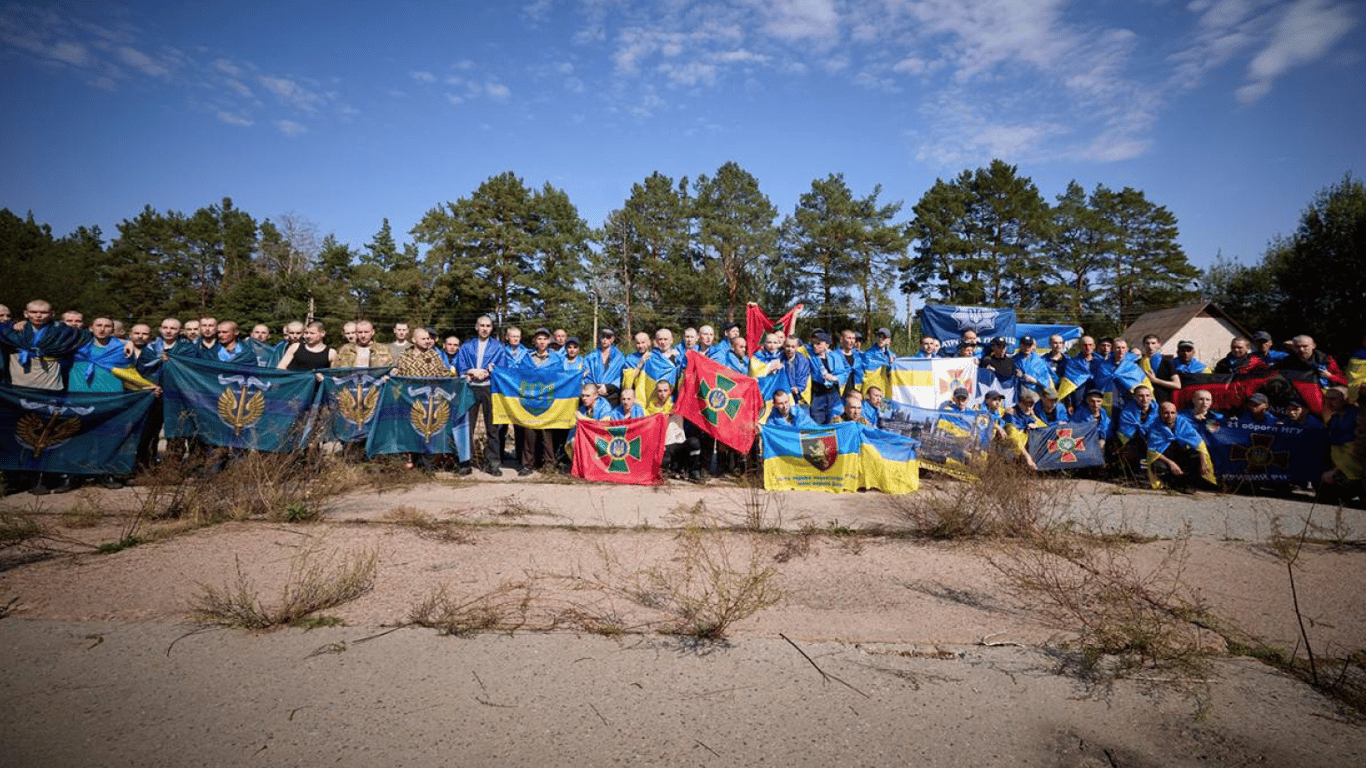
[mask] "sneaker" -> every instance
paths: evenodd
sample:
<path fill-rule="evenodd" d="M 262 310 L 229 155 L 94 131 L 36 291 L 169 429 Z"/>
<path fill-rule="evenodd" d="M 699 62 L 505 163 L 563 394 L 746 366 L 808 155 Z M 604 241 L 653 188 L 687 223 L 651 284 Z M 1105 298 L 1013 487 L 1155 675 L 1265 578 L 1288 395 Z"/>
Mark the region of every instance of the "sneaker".
<path fill-rule="evenodd" d="M 117 477 L 111 476 L 105 476 L 100 483 L 104 488 L 112 490 L 121 489 L 125 487 L 125 483 Z"/>
<path fill-rule="evenodd" d="M 523 477 L 529 476 L 533 474 L 533 469 L 523 466 L 518 469 L 517 472 L 518 476 Z"/>
<path fill-rule="evenodd" d="M 487 474 L 496 477 L 500 477 L 504 475 L 502 468 L 498 467 L 493 467 L 487 470 Z"/>
<path fill-rule="evenodd" d="M 472 472 L 472 468 L 468 465 L 462 465 L 457 468 L 456 473 L 457 475 L 464 476 L 470 475 Z"/>

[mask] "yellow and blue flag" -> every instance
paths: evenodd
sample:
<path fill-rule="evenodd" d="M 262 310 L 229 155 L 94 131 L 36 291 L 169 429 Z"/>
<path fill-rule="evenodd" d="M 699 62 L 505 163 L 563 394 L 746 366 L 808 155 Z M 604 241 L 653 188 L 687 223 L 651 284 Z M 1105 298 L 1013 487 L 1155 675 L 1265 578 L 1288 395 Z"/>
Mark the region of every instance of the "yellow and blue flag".
<path fill-rule="evenodd" d="M 763 426 L 761 433 L 764 462 L 764 483 L 767 490 L 809 490 L 833 492 L 857 491 L 860 483 L 863 425 L 849 421 L 814 429 L 801 429 L 774 423 Z"/>
<path fill-rule="evenodd" d="M 890 390 L 886 392 L 888 399 L 900 405 L 935 409 L 950 401 L 953 391 L 961 387 L 972 393 L 977 389 L 978 364 L 974 358 L 903 358 L 893 360 L 890 371 Z"/>
<path fill-rule="evenodd" d="M 860 487 L 866 489 L 877 489 L 887 493 L 898 494 L 917 491 L 919 487 L 919 462 L 917 456 L 918 441 L 896 433 L 860 425 L 863 429 L 862 442 L 860 453 Z"/>
<path fill-rule="evenodd" d="M 1091 366 L 1089 362 L 1078 357 L 1073 356 L 1067 358 L 1062 375 L 1057 386 L 1058 398 L 1063 399 L 1069 396 L 1072 392 L 1084 388 L 1092 379 Z"/>
<path fill-rule="evenodd" d="M 558 366 L 546 366 L 541 368 L 519 368 L 497 367 L 492 370 L 491 383 L 493 419 L 495 424 L 509 424 L 536 429 L 567 429 L 573 427 L 583 378 L 582 371 L 565 370 Z"/>

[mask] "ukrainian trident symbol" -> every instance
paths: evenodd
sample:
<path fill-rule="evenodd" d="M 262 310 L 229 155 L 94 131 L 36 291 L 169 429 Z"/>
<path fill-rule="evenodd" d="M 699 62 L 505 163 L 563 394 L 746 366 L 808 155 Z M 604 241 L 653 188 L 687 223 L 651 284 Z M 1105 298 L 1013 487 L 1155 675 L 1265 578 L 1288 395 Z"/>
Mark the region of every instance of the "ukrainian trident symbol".
<path fill-rule="evenodd" d="M 408 395 L 414 399 L 410 411 L 410 424 L 418 434 L 422 435 L 425 442 L 430 442 L 433 437 L 447 427 L 450 419 L 450 402 L 456 395 L 437 387 L 426 386 L 418 388 L 408 387 Z"/>
<path fill-rule="evenodd" d="M 21 398 L 19 403 L 28 413 L 21 417 L 16 425 L 15 438 L 20 445 L 32 451 L 34 460 L 39 458 L 43 450 L 59 446 L 80 434 L 82 427 L 81 415 L 89 415 L 95 408 L 57 405 L 28 401 Z M 67 411 L 75 415 L 66 418 L 62 418 Z M 38 413 L 43 411 L 49 414 L 45 417 Z"/>
<path fill-rule="evenodd" d="M 242 375 L 228 376 L 220 374 L 218 378 L 219 384 L 226 386 L 218 400 L 217 409 L 221 420 L 227 425 L 233 428 L 234 436 L 240 436 L 243 429 L 255 425 L 264 414 L 266 405 L 264 394 L 273 385 L 255 377 Z M 239 388 L 234 391 L 234 384 Z"/>
<path fill-rule="evenodd" d="M 699 379 L 697 396 L 702 402 L 702 415 L 713 425 L 718 424 L 719 414 L 725 413 L 730 420 L 734 420 L 741 406 L 741 401 L 730 396 L 729 392 L 736 387 L 736 382 L 722 375 L 717 374 L 714 386 L 703 380 Z"/>
<path fill-rule="evenodd" d="M 626 435 L 629 427 L 612 427 L 607 429 L 608 438 L 595 438 L 594 445 L 598 460 L 607 460 L 606 471 L 610 473 L 629 473 L 631 468 L 627 459 L 641 460 L 641 447 L 642 441 L 639 436 L 627 440 Z"/>

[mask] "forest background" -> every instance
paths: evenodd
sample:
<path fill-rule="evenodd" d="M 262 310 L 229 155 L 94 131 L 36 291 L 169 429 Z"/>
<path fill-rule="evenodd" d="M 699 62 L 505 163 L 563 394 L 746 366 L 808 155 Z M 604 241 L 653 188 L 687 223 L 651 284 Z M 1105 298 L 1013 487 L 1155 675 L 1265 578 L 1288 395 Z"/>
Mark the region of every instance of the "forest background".
<path fill-rule="evenodd" d="M 1331 354 L 1348 355 L 1360 345 L 1366 322 L 1366 186 L 1349 174 L 1321 190 L 1304 208 L 1297 231 L 1274 238 L 1258 262 L 1249 265 L 1218 257 L 1207 270 L 1195 269 L 1178 243 L 1178 218 L 1139 190 L 1069 185 L 1050 200 L 1015 166 L 996 160 L 934 183 L 908 212 L 900 201 L 881 201 L 882 189 L 851 190 L 840 173 L 814 179 L 791 213 L 781 217 L 752 174 L 733 161 L 693 179 L 653 174 L 633 185 L 623 204 L 595 228 L 583 219 L 566 193 L 547 183 L 535 188 L 510 171 L 489 178 L 466 196 L 432 206 L 401 243 L 384 217 L 370 240 L 359 247 L 319 233 L 316 225 L 291 213 L 261 220 L 224 198 L 192 212 L 144 210 L 120 222 L 111 242 L 93 225 L 58 237 L 34 216 L 0 209 L 0 302 L 18 312 L 29 299 L 45 298 L 57 308 L 155 325 L 163 316 L 188 317 L 202 310 L 244 324 L 280 325 L 309 315 L 329 324 L 331 344 L 340 344 L 339 323 L 365 317 L 385 331 L 399 321 L 466 336 L 478 314 L 492 314 L 498 325 L 563 327 L 586 337 L 597 327 L 613 327 L 620 333 L 742 320 L 747 300 L 775 314 L 804 302 L 803 327 L 854 328 L 871 338 L 873 328 L 892 327 L 900 353 L 914 349 L 914 318 L 896 315 L 896 293 L 925 302 L 1014 308 L 1023 322 L 1078 324 L 1094 335 L 1116 334 L 1143 313 L 1201 299 L 1215 301 L 1248 329 L 1267 330 L 1279 339 L 1308 332 Z M 1212 362 L 1223 350 L 1201 351 Z"/>

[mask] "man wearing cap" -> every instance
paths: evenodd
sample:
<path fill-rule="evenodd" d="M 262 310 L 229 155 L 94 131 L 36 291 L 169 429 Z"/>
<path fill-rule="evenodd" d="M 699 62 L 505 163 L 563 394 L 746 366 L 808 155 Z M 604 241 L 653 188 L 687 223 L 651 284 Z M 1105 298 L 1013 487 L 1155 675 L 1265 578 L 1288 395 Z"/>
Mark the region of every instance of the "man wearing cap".
<path fill-rule="evenodd" d="M 979 357 L 983 354 L 979 346 L 979 337 L 975 330 L 969 329 L 964 331 L 955 349 L 941 348 L 940 355 L 946 357 Z"/>
<path fill-rule="evenodd" d="M 1252 335 L 1253 350 L 1252 354 L 1262 360 L 1269 367 L 1275 367 L 1277 363 L 1291 356 L 1286 351 L 1273 348 L 1274 340 L 1270 333 L 1266 331 L 1258 331 Z"/>
<path fill-rule="evenodd" d="M 951 394 L 951 399 L 941 406 L 941 410 L 950 411 L 964 411 L 968 410 L 968 401 L 970 397 L 969 391 L 963 387 L 957 387 Z"/>
<path fill-rule="evenodd" d="M 890 367 L 895 358 L 895 354 L 891 349 L 891 329 L 883 327 L 876 330 L 874 343 L 867 351 L 863 352 L 864 378 L 863 386 L 865 393 L 870 386 L 875 386 L 883 390 L 890 388 Z"/>
<path fill-rule="evenodd" d="M 1177 374 L 1198 374 L 1203 373 L 1207 370 L 1203 362 L 1195 358 L 1195 346 L 1193 342 L 1188 340 L 1181 340 L 1178 344 L 1176 358 L 1173 365 Z"/>
<path fill-rule="evenodd" d="M 844 387 L 852 372 L 846 363 L 843 355 L 830 350 L 831 337 L 823 332 L 816 335 L 813 340 L 811 359 L 812 371 L 812 401 L 810 407 L 810 416 L 819 424 L 828 424 L 837 410 Z"/>
<path fill-rule="evenodd" d="M 1238 415 L 1237 420 L 1239 426 L 1249 424 L 1261 426 L 1269 426 L 1281 423 L 1270 410 L 1268 396 L 1260 392 L 1256 392 L 1246 398 L 1242 412 Z"/>
<path fill-rule="evenodd" d="M 1034 410 L 1046 424 L 1052 425 L 1067 422 L 1070 416 L 1065 405 L 1058 400 L 1058 391 L 1051 386 L 1045 386 L 1039 394 L 1039 402 Z"/>
<path fill-rule="evenodd" d="M 1174 393 L 1183 386 L 1173 358 L 1161 354 L 1161 340 L 1154 334 L 1147 334 L 1142 339 L 1142 349 L 1138 363 L 1147 375 L 1154 387 L 1154 396 L 1159 403 L 1171 401 Z"/>
<path fill-rule="evenodd" d="M 564 366 L 566 370 L 575 370 L 581 372 L 586 371 L 586 358 L 580 356 L 580 342 L 577 336 L 567 336 L 563 348 L 562 352 L 564 356 Z"/>
<path fill-rule="evenodd" d="M 1057 383 L 1054 377 L 1053 368 L 1047 361 L 1036 352 L 1036 343 L 1033 337 L 1027 335 L 1020 338 L 1018 348 L 1014 357 L 1016 373 L 1020 380 L 1020 385 L 1032 388 L 1037 392 L 1046 387 L 1056 387 Z"/>
<path fill-rule="evenodd" d="M 615 331 L 610 328 L 603 328 L 598 332 L 597 349 L 588 355 L 584 381 L 597 385 L 599 395 L 612 403 L 619 402 L 619 394 L 625 359 L 620 350 L 615 347 Z"/>
<path fill-rule="evenodd" d="M 475 399 L 468 416 L 469 445 L 473 446 L 476 423 L 482 415 L 485 434 L 484 455 L 484 470 L 494 476 L 502 476 L 501 468 L 507 425 L 494 425 L 492 415 L 491 374 L 495 367 L 511 364 L 504 347 L 493 335 L 493 321 L 489 315 L 481 315 L 476 321 L 474 339 L 461 346 L 454 356 L 454 373 L 466 380 Z M 461 463 L 457 471 L 461 475 L 471 474 L 470 463 Z"/>
<path fill-rule="evenodd" d="M 1016 374 L 1016 366 L 1014 358 L 1007 354 L 1008 342 L 1004 337 L 998 336 L 992 340 L 989 354 L 985 355 L 978 359 L 978 367 L 992 371 L 998 380 L 1003 382 L 1014 378 Z"/>

